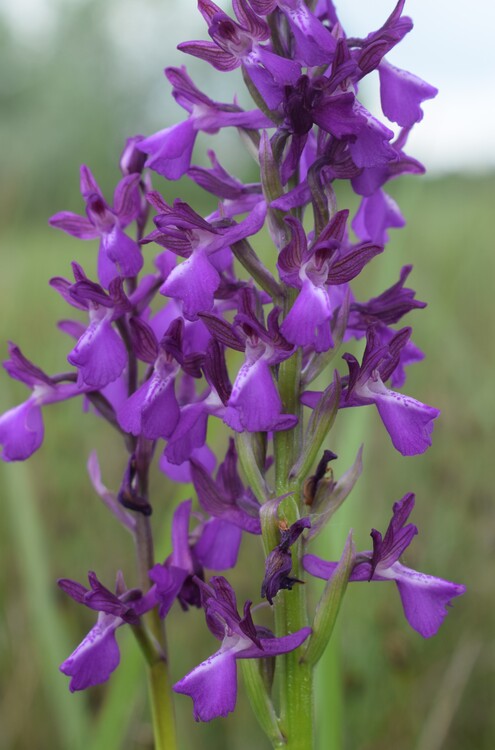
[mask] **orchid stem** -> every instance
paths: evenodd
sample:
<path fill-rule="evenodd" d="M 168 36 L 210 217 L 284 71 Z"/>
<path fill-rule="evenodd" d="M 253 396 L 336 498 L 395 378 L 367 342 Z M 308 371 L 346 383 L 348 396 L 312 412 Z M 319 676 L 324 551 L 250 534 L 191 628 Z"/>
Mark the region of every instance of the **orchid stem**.
<path fill-rule="evenodd" d="M 175 717 L 172 692 L 168 664 L 166 633 L 164 623 L 160 618 L 156 606 L 142 617 L 150 635 L 150 640 L 156 644 L 154 659 L 150 659 L 149 648 L 143 648 L 148 667 L 148 685 L 155 745 L 155 750 L 176 750 L 177 746 Z M 144 593 L 149 587 L 149 571 L 155 563 L 152 530 L 149 516 L 138 513 L 136 518 L 135 543 L 136 547 L 139 584 Z M 137 444 L 136 453 L 136 461 L 140 496 L 147 501 L 148 495 L 148 485 L 149 465 L 154 446 L 148 441 L 140 439 Z M 143 647 L 142 641 L 138 638 L 138 643 Z"/>
<path fill-rule="evenodd" d="M 311 666 L 301 662 L 301 648 L 287 654 L 277 657 L 278 681 L 280 692 L 280 721 L 281 729 L 285 737 L 287 750 L 311 750 L 313 746 L 313 703 L 312 670 Z M 278 496 L 294 490 L 296 496 L 290 496 L 280 505 L 289 525 L 295 522 L 298 516 L 298 498 L 302 480 L 298 477 L 290 481 L 289 474 L 300 452 L 302 432 L 302 408 L 300 402 L 301 353 L 299 348 L 294 356 L 280 364 L 278 381 L 280 394 L 285 412 L 295 414 L 298 418 L 298 423 L 294 430 L 275 432 L 275 456 L 276 488 Z M 296 585 L 292 591 L 280 591 L 275 601 L 275 615 L 276 633 L 278 637 L 292 633 L 308 625 L 305 585 Z M 292 555 L 293 561 L 292 576 L 300 578 L 300 556 L 301 544 L 300 539 L 293 548 Z M 290 290 L 292 299 L 287 300 L 288 305 L 292 304 L 294 290 Z"/>

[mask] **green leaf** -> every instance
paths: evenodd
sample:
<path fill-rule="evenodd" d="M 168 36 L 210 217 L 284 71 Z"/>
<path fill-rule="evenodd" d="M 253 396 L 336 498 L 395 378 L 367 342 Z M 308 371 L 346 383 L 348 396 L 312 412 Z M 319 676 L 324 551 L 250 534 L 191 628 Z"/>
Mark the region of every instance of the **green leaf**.
<path fill-rule="evenodd" d="M 312 627 L 313 631 L 301 660 L 313 666 L 317 663 L 325 650 L 333 632 L 340 608 L 354 563 L 355 551 L 352 539 L 352 532 L 350 532 L 341 558 L 338 565 L 330 579 L 328 580 L 323 593 L 318 603 Z"/>

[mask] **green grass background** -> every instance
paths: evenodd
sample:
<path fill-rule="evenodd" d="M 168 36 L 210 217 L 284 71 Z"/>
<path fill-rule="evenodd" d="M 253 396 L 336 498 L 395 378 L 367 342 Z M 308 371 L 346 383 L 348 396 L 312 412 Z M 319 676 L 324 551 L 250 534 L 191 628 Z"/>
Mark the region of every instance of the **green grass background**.
<path fill-rule="evenodd" d="M 328 445 L 340 455 L 335 471 L 345 470 L 365 436 L 365 468 L 358 487 L 327 532 L 323 546 L 335 554 L 352 525 L 358 548 L 367 548 L 370 527 L 385 528 L 393 501 L 412 489 L 418 496 L 413 519 L 421 530 L 407 554 L 408 565 L 467 584 L 467 594 L 456 601 L 438 636 L 426 642 L 407 627 L 394 586 L 351 586 L 345 599 L 337 636 L 343 686 L 343 747 L 355 750 L 406 748 L 426 750 L 494 747 L 493 703 L 495 678 L 493 583 L 495 512 L 493 500 L 494 399 L 493 394 L 493 285 L 495 262 L 490 235 L 495 178 L 453 177 L 437 179 L 406 179 L 393 191 L 409 223 L 405 229 L 394 233 L 386 253 L 372 262 L 360 283 L 364 295 L 395 279 L 402 264 L 411 261 L 416 265 L 410 282 L 430 307 L 410 315 L 416 343 L 427 353 L 425 362 L 411 368 L 405 391 L 442 409 L 431 449 L 423 456 L 405 459 L 395 453 L 373 409 L 343 411 Z M 98 448 L 106 483 L 116 487 L 124 464 L 117 436 L 92 414 L 82 415 L 78 401 L 45 409 L 46 438 L 42 448 L 27 464 L 0 466 L 3 523 L 0 527 L 0 667 L 2 687 L 0 747 L 7 749 L 149 748 L 151 740 L 139 654 L 128 633 L 119 631 L 123 663 L 107 685 L 71 696 L 57 667 L 91 625 L 93 616 L 59 594 L 54 582 L 61 575 L 83 580 L 88 569 L 95 569 L 108 585 L 120 567 L 133 583 L 133 551 L 130 537 L 118 527 L 91 490 L 84 467 L 91 448 Z M 66 273 L 70 259 L 90 260 L 95 245 L 71 241 L 40 223 L 27 229 L 18 225 L 0 236 L 2 262 L 0 339 L 14 339 L 33 360 L 48 370 L 63 369 L 68 343 L 55 328 L 56 320 L 68 313 L 62 301 L 45 284 L 52 275 Z M 189 699 L 179 695 L 177 703 L 182 748 L 247 748 L 268 746 L 255 725 L 241 687 L 238 711 L 233 717 L 200 726 L 192 721 Z M 169 627 L 175 679 L 212 651 L 214 640 L 205 633 L 201 613 L 172 610 Z M 163 477 L 154 476 L 154 529 L 162 556 L 168 551 L 167 526 L 174 503 L 187 496 L 187 488 L 170 486 Z M 256 596 L 261 570 L 257 539 L 245 542 L 237 576 L 241 596 Z M 322 750 L 335 725 L 327 727 L 333 666 L 327 664 L 319 676 L 317 701 Z M 22 388 L 1 377 L 2 408 L 22 398 Z"/>

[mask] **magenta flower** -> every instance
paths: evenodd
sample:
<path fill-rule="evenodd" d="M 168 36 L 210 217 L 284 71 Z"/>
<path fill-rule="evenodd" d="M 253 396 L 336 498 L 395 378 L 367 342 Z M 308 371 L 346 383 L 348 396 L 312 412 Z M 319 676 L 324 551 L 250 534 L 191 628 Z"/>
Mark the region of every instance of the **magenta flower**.
<path fill-rule="evenodd" d="M 237 693 L 237 659 L 248 658 L 268 658 L 294 650 L 304 642 L 311 632 L 310 628 L 306 627 L 288 635 L 278 638 L 264 628 L 257 628 L 253 622 L 251 612 L 251 602 L 245 602 L 242 619 L 238 613 L 236 598 L 233 589 L 225 578 L 220 576 L 212 578 L 209 585 L 197 580 L 197 584 L 200 588 L 207 625 L 215 637 L 222 642 L 221 648 L 173 686 L 175 692 L 188 695 L 192 698 L 194 706 L 194 717 L 196 721 L 207 721 L 220 716 L 226 716 L 235 709 Z"/>
<path fill-rule="evenodd" d="M 349 354 L 343 355 L 349 367 L 348 383 L 341 400 L 341 408 L 374 404 L 377 408 L 383 423 L 396 449 L 403 455 L 411 456 L 425 452 L 431 444 L 431 436 L 434 421 L 440 414 L 438 409 L 424 404 L 410 397 L 387 388 L 384 383 L 392 376 L 398 367 L 408 363 L 408 361 L 401 361 L 401 355 L 411 334 L 411 328 L 404 328 L 397 333 L 385 344 L 380 338 L 377 326 L 371 326 L 367 331 L 367 343 L 361 366 L 354 356 Z M 301 397 L 304 404 L 315 407 L 320 394 L 307 392 Z"/>
<path fill-rule="evenodd" d="M 2 460 L 9 462 L 27 459 L 41 446 L 44 435 L 44 428 L 41 407 L 53 403 L 66 400 L 82 394 L 90 387 L 84 387 L 72 382 L 66 383 L 59 382 L 47 375 L 28 360 L 17 346 L 10 342 L 9 347 L 10 359 L 2 363 L 11 377 L 24 383 L 33 390 L 31 396 L 23 403 L 9 410 L 0 416 L 0 445 L 3 449 L 1 455 Z"/>
<path fill-rule="evenodd" d="M 98 259 L 98 276 L 103 287 L 108 288 L 111 280 L 117 276 L 127 278 L 136 276 L 142 268 L 143 260 L 138 244 L 126 235 L 123 230 L 138 216 L 140 209 L 139 183 L 140 175 L 135 173 L 125 176 L 117 185 L 114 196 L 113 206 L 109 206 L 102 193 L 89 168 L 82 165 L 80 182 L 81 192 L 86 204 L 86 218 L 70 212 L 61 212 L 51 217 L 49 224 L 73 236 L 84 240 L 100 238 L 100 245 Z"/>
<path fill-rule="evenodd" d="M 257 110 L 244 111 L 236 105 L 222 104 L 214 101 L 198 90 L 187 74 L 186 69 L 182 68 L 168 68 L 165 72 L 173 87 L 172 93 L 177 102 L 190 113 L 189 118 L 181 123 L 164 129 L 143 140 L 138 144 L 138 148 L 149 156 L 145 165 L 172 181 L 178 179 L 190 168 L 193 148 L 198 132 L 217 133 L 222 127 L 241 127 L 250 128 L 269 127 L 271 123 L 267 117 Z"/>
<path fill-rule="evenodd" d="M 79 337 L 76 345 L 67 357 L 69 363 L 78 368 L 78 383 L 82 386 L 86 385 L 96 389 L 102 388 L 114 381 L 121 375 L 128 361 L 127 351 L 124 342 L 113 327 L 112 323 L 130 310 L 131 306 L 123 290 L 121 277 L 115 277 L 109 284 L 108 295 L 101 286 L 89 280 L 80 265 L 72 263 L 75 283 L 59 277 L 50 279 L 51 286 L 56 289 L 67 302 L 78 309 L 88 310 L 89 325 Z M 68 331 L 70 321 L 63 321 L 61 327 Z"/>
<path fill-rule="evenodd" d="M 157 229 L 145 238 L 144 242 L 156 242 L 187 260 L 172 269 L 159 291 L 163 294 L 182 301 L 184 316 L 190 320 L 196 320 L 199 313 L 208 312 L 213 308 L 215 294 L 221 283 L 221 272 L 230 263 L 231 257 L 229 246 L 259 231 L 264 223 L 266 208 L 264 202 L 257 201 L 248 217 L 239 223 L 227 220 L 210 222 L 202 218 L 186 203 L 176 200 L 172 209 L 162 202 L 165 211 L 154 218 Z"/>
<path fill-rule="evenodd" d="M 400 557 L 418 532 L 417 527 L 412 524 L 405 525 L 414 506 L 414 494 L 408 494 L 393 505 L 393 515 L 384 538 L 377 530 L 372 529 L 373 552 L 364 552 L 356 556 L 353 570 L 349 581 L 395 581 L 400 595 L 405 615 L 411 627 L 426 638 L 435 635 L 447 613 L 451 600 L 465 592 L 465 586 L 421 573 L 406 567 L 399 562 Z M 315 556 L 308 554 L 303 557 L 303 565 L 306 571 L 317 577 L 326 579 L 330 578 L 337 566 L 338 562 L 326 562 Z"/>
<path fill-rule="evenodd" d="M 116 594 L 111 592 L 101 584 L 95 573 L 89 572 L 88 577 L 90 588 L 69 579 L 59 579 L 58 586 L 77 602 L 83 604 L 89 608 L 99 612 L 97 622 L 70 656 L 61 664 L 60 669 L 64 674 L 71 677 L 69 688 L 71 692 L 83 690 L 106 681 L 119 664 L 120 654 L 115 634 L 117 629 L 127 623 L 132 625 L 139 623 L 139 616 L 155 605 L 154 592 L 146 597 L 137 589 L 127 590 L 121 574 L 117 577 Z"/>

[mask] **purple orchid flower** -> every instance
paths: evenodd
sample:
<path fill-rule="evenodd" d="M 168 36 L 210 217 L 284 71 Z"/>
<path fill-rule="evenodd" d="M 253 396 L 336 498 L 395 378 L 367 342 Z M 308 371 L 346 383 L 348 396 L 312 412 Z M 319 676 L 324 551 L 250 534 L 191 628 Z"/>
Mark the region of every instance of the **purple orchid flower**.
<path fill-rule="evenodd" d="M 201 318 L 205 323 L 216 340 L 236 350 L 245 352 L 245 360 L 239 370 L 233 385 L 228 381 L 224 360 L 221 348 L 209 348 L 210 356 L 206 359 L 207 374 L 226 408 L 223 414 L 223 421 L 237 432 L 277 431 L 291 429 L 296 423 L 297 419 L 294 415 L 282 413 L 283 406 L 270 367 L 288 358 L 293 353 L 293 345 L 286 341 L 280 332 L 278 324 L 279 308 L 274 308 L 269 314 L 266 328 L 258 319 L 254 311 L 254 291 L 246 289 L 243 293 L 239 307 L 240 311 L 234 319 L 235 326 L 212 314 L 202 314 Z"/>
<path fill-rule="evenodd" d="M 93 572 L 89 572 L 88 577 L 90 588 L 69 579 L 60 579 L 57 585 L 77 602 L 99 612 L 97 622 L 70 656 L 61 664 L 60 669 L 63 673 L 71 678 L 69 688 L 71 692 L 82 690 L 105 682 L 120 663 L 120 654 L 115 634 L 116 630 L 126 623 L 136 625 L 139 621 L 139 617 L 155 605 L 154 592 L 144 597 L 138 589 L 127 590 L 121 573 L 117 576 L 116 595 L 104 587 Z"/>
<path fill-rule="evenodd" d="M 349 375 L 347 387 L 343 394 L 340 407 L 344 408 L 348 407 L 375 404 L 395 448 L 403 455 L 416 455 L 424 452 L 431 444 L 431 435 L 434 420 L 440 415 L 439 410 L 424 404 L 410 397 L 387 388 L 384 384 L 393 374 L 400 362 L 400 356 L 411 334 L 411 328 L 400 329 L 386 345 L 381 339 L 376 326 L 370 326 L 367 331 L 367 343 L 361 366 L 354 356 L 349 354 L 343 355 L 349 367 Z M 306 392 L 301 399 L 303 403 L 314 408 L 321 394 L 314 392 Z"/>
<path fill-rule="evenodd" d="M 222 199 L 219 210 L 210 215 L 210 221 L 225 218 L 233 218 L 239 214 L 250 213 L 258 203 L 264 200 L 262 190 L 261 183 L 252 183 L 244 184 L 224 169 L 219 162 L 214 151 L 208 150 L 208 156 L 212 165 L 210 169 L 198 166 L 194 166 L 189 169 L 187 174 L 194 182 L 209 193 Z"/>
<path fill-rule="evenodd" d="M 237 695 L 237 659 L 248 658 L 268 658 L 293 651 L 303 643 L 312 631 L 308 626 L 278 639 L 269 631 L 254 625 L 251 613 L 251 602 L 245 602 L 242 619 L 238 613 L 234 590 L 223 576 L 212 577 L 209 586 L 197 579 L 197 584 L 200 588 L 207 625 L 215 637 L 222 642 L 221 648 L 173 686 L 174 691 L 191 696 L 194 706 L 194 717 L 196 721 L 207 721 L 220 716 L 226 716 L 235 709 Z"/>
<path fill-rule="evenodd" d="M 334 345 L 329 324 L 335 309 L 331 301 L 330 286 L 345 284 L 360 273 L 363 267 L 376 255 L 383 251 L 383 247 L 370 242 L 364 242 L 346 249 L 343 242 L 348 211 L 340 211 L 331 220 L 312 245 L 308 248 L 306 235 L 302 225 L 298 220 L 290 217 L 285 220 L 291 230 L 291 240 L 279 254 L 278 267 L 281 278 L 290 285 L 300 289 L 299 294 L 281 326 L 281 333 L 291 343 L 300 346 L 312 345 L 317 352 L 326 351 Z"/>
<path fill-rule="evenodd" d="M 141 321 L 139 325 L 141 332 L 146 331 L 146 337 L 141 339 L 147 342 L 138 355 L 153 368 L 144 383 L 118 408 L 117 418 L 122 429 L 133 435 L 142 435 L 151 440 L 170 437 L 179 420 L 180 410 L 175 393 L 175 381 L 181 367 L 194 377 L 200 377 L 202 372 L 198 369 L 198 356 L 184 356 L 182 344 L 184 322 L 180 317 L 172 322 L 159 345 L 150 326 Z"/>
<path fill-rule="evenodd" d="M 461 595 L 466 591 L 465 586 L 418 572 L 401 564 L 398 560 L 418 532 L 414 524 L 405 524 L 414 506 L 414 494 L 408 494 L 393 505 L 393 515 L 384 537 L 376 530 L 372 529 L 373 552 L 364 552 L 356 556 L 354 568 L 349 581 L 379 581 L 394 580 L 398 588 L 406 618 L 412 628 L 426 638 L 435 635 L 448 612 L 447 608 L 453 598 Z M 308 554 L 303 557 L 303 565 L 306 571 L 319 578 L 327 579 L 331 577 L 338 564 L 337 562 L 326 562 L 315 556 Z"/>
<path fill-rule="evenodd" d="M 215 481 L 204 467 L 193 459 L 191 461 L 191 471 L 192 479 L 201 507 L 212 516 L 217 517 L 253 534 L 261 534 L 261 525 L 259 515 L 260 506 L 251 489 L 243 486 L 237 470 L 237 453 L 234 440 L 230 437 L 229 446 L 224 461 L 220 464 Z"/>
<path fill-rule="evenodd" d="M 403 286 L 413 267 L 408 265 L 401 269 L 399 280 L 377 297 L 371 299 L 365 303 L 358 303 L 354 299 L 350 302 L 347 328 L 344 340 L 352 338 L 361 339 L 371 325 L 374 325 L 379 338 L 383 344 L 389 344 L 397 333 L 390 325 L 396 323 L 406 314 L 412 310 L 426 308 L 426 303 L 415 299 L 415 290 Z M 406 380 L 405 367 L 420 361 L 424 358 L 424 354 L 409 338 L 400 351 L 397 366 L 389 378 L 393 389 L 403 387 Z"/>
<path fill-rule="evenodd" d="M 156 564 L 150 572 L 150 578 L 156 585 L 157 597 L 161 607 L 167 607 L 169 602 L 169 589 L 182 576 L 177 596 L 180 605 L 184 611 L 191 606 L 199 607 L 201 604 L 200 591 L 197 585 L 197 579 L 204 580 L 204 569 L 221 571 L 233 568 L 236 564 L 243 531 L 239 527 L 222 518 L 212 518 L 206 519 L 200 514 L 192 512 L 192 500 L 186 500 L 179 504 L 174 513 L 172 524 L 172 552 L 163 565 Z M 190 531 L 191 515 L 197 517 L 198 523 L 192 532 Z M 165 616 L 160 609 L 160 616 Z"/>
<path fill-rule="evenodd" d="M 132 308 L 124 292 L 120 277 L 114 278 L 109 285 L 109 294 L 105 292 L 101 286 L 89 280 L 80 266 L 74 262 L 72 266 L 75 280 L 74 284 L 60 277 L 50 279 L 50 285 L 57 290 L 66 301 L 74 307 L 88 311 L 89 325 L 78 339 L 77 343 L 67 358 L 70 363 L 78 368 L 78 383 L 82 386 L 86 385 L 96 389 L 102 388 L 114 381 L 121 375 L 128 361 L 127 351 L 124 342 L 112 326 L 113 322 Z M 63 330 L 69 330 L 68 321 L 62 321 Z"/>
<path fill-rule="evenodd" d="M 234 0 L 233 6 L 238 22 L 233 21 L 222 9 L 209 0 L 199 0 L 198 7 L 208 25 L 208 30 L 213 42 L 193 41 L 182 43 L 177 47 L 182 51 L 205 60 L 218 70 L 229 71 L 241 66 L 251 79 L 270 110 L 274 110 L 281 102 L 281 85 L 295 81 L 301 72 L 301 67 L 296 61 L 276 55 L 260 43 L 270 38 L 270 28 L 251 8 L 245 0 Z"/>
<path fill-rule="evenodd" d="M 247 218 L 238 224 L 229 220 L 211 223 L 200 216 L 182 201 L 175 201 L 173 209 L 163 202 L 158 205 L 167 209 L 153 219 L 158 228 L 145 238 L 144 243 L 153 241 L 186 258 L 184 262 L 173 268 L 159 291 L 163 294 L 182 301 L 184 315 L 190 320 L 196 320 L 199 313 L 211 311 L 214 304 L 214 295 L 221 283 L 220 273 L 232 261 L 229 246 L 259 231 L 263 225 L 267 207 L 263 201 L 258 201 Z"/>
<path fill-rule="evenodd" d="M 3 448 L 1 455 L 2 460 L 9 462 L 28 459 L 41 445 L 44 435 L 44 429 L 41 406 L 67 400 L 76 396 L 81 395 L 91 388 L 70 382 L 66 383 L 59 382 L 56 378 L 51 378 L 28 360 L 17 346 L 9 342 L 9 353 L 10 359 L 4 362 L 3 366 L 11 377 L 24 383 L 32 390 L 32 394 L 26 401 L 4 413 L 0 418 L 0 444 Z"/>
<path fill-rule="evenodd" d="M 165 73 L 173 88 L 172 93 L 177 102 L 190 113 L 189 118 L 183 122 L 165 129 L 143 140 L 138 144 L 138 148 L 149 156 L 145 165 L 168 179 L 175 180 L 185 174 L 191 165 L 191 158 L 197 132 L 217 133 L 221 128 L 231 126 L 252 129 L 271 126 L 271 121 L 258 110 L 245 111 L 236 105 L 222 104 L 215 102 L 198 90 L 187 74 L 185 67 L 179 68 L 167 68 Z"/>
<path fill-rule="evenodd" d="M 142 254 L 138 245 L 122 231 L 138 216 L 140 209 L 140 200 L 139 191 L 140 175 L 135 173 L 125 176 L 117 185 L 114 196 L 113 206 L 109 206 L 105 200 L 102 193 L 89 168 L 82 165 L 80 183 L 82 196 L 85 200 L 87 217 L 83 217 L 70 212 L 61 212 L 52 216 L 49 221 L 50 225 L 61 229 L 71 235 L 80 239 L 91 239 L 100 238 L 100 246 L 98 258 L 98 277 L 103 287 L 108 288 L 111 280 L 117 276 L 132 278 L 138 274 L 143 264 Z"/>
<path fill-rule="evenodd" d="M 336 39 L 317 17 L 311 12 L 303 0 L 250 0 L 251 5 L 259 15 L 268 15 L 274 12 L 278 6 L 287 20 L 294 38 L 295 46 L 294 57 L 305 66 L 329 65 L 335 53 Z"/>

